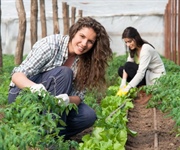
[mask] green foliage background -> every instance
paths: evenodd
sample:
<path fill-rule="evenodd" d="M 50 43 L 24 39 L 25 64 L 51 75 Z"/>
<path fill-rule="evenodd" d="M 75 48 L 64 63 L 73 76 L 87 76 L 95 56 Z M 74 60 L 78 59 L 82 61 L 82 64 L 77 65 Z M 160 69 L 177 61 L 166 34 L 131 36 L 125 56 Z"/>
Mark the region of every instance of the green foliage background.
<path fill-rule="evenodd" d="M 3 142 L 3 145 L 10 146 L 9 149 L 16 149 L 15 143 L 23 142 L 19 145 L 22 145 L 21 149 L 26 149 L 28 145 L 33 147 L 37 147 L 41 148 L 48 145 L 42 144 L 47 142 L 49 145 L 55 143 L 52 137 L 56 136 L 57 133 L 55 129 L 57 124 L 53 124 L 52 117 L 53 116 L 52 112 L 47 113 L 46 119 L 37 115 L 39 117 L 37 118 L 32 114 L 36 114 L 39 111 L 44 112 L 43 108 L 44 104 L 42 103 L 35 106 L 35 104 L 30 105 L 29 101 L 22 103 L 22 99 L 32 98 L 32 95 L 26 91 L 26 97 L 21 96 L 19 99 L 22 105 L 18 102 L 10 106 L 7 103 L 7 99 L 10 80 L 10 76 L 11 72 L 15 66 L 14 63 L 14 57 L 11 55 L 3 55 L 3 68 L 1 73 L 0 71 L 0 105 L 1 111 L 0 115 L 1 119 L 0 126 L 0 141 Z M 180 110 L 179 112 L 180 106 L 180 67 L 173 62 L 162 57 L 167 73 L 158 80 L 156 86 L 145 86 L 144 89 L 147 93 L 151 93 L 153 96 L 149 102 L 148 107 L 155 107 L 159 109 L 164 112 L 168 112 L 168 115 L 176 121 L 177 137 L 180 133 Z M 123 65 L 126 61 L 126 55 L 118 56 L 114 53 L 113 60 L 109 62 L 109 65 L 106 76 L 108 87 L 112 86 L 119 86 L 120 80 L 117 72 L 119 66 Z M 97 114 L 102 110 L 99 104 L 106 95 L 93 91 L 95 92 L 88 92 L 85 99 L 85 102 L 97 111 Z M 58 146 L 64 147 L 65 150 L 72 146 L 77 147 L 77 143 L 75 142 L 70 143 L 63 142 L 60 137 L 57 147 Z M 44 122 L 43 125 L 47 127 L 49 131 L 55 131 L 56 134 L 51 134 L 47 136 L 42 128 L 42 124 L 37 124 L 40 122 Z M 55 103 L 50 103 L 46 106 L 50 109 L 56 110 Z M 27 120 L 22 124 L 18 118 L 25 119 Z M 6 114 L 5 120 L 2 121 L 2 117 L 1 117 L 3 113 Z M 14 145 L 12 142 L 10 137 L 14 137 Z M 30 119 L 32 115 L 35 117 L 36 123 L 34 122 L 34 118 Z M 5 139 L 5 134 L 7 139 L 10 141 L 4 141 L 1 139 Z M 68 114 L 68 110 L 72 109 L 73 105 L 66 110 Z M 46 98 L 49 99 L 54 100 L 51 96 Z M 41 131 L 42 132 L 37 132 L 37 128 Z M 27 139 L 26 142 L 21 139 Z M 48 102 L 44 98 L 44 102 Z M 11 119 L 13 118 L 17 118 L 17 120 Z M 32 126 L 32 124 L 36 124 L 36 126 Z M 32 139 L 36 139 L 36 142 L 32 140 Z M 26 111 L 26 114 L 21 111 Z M 36 100 L 35 96 L 34 98 L 35 102 Z M 0 147 L 3 150 L 4 147 Z M 27 128 L 30 129 L 32 130 L 27 130 Z M 22 107 L 27 108 L 23 109 Z M 51 124 L 51 126 L 47 125 Z"/>

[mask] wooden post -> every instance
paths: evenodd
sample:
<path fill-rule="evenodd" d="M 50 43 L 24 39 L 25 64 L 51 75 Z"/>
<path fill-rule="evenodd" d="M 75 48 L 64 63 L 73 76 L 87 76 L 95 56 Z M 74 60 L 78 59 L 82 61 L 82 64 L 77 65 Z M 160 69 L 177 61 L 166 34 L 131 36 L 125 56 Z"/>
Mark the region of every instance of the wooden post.
<path fill-rule="evenodd" d="M 53 8 L 53 18 L 54 30 L 54 34 L 58 34 L 60 32 L 59 28 L 58 17 L 58 5 L 57 0 L 52 0 Z"/>
<path fill-rule="evenodd" d="M 78 15 L 80 19 L 83 15 L 83 11 L 81 10 L 78 11 L 79 15 Z"/>
<path fill-rule="evenodd" d="M 76 14 L 76 9 L 77 8 L 73 7 L 71 9 L 71 24 L 72 26 L 75 22 L 76 16 L 75 18 Z"/>
<path fill-rule="evenodd" d="M 171 10 L 172 14 L 172 60 L 176 63 L 177 62 L 176 57 L 177 53 L 176 55 L 176 30 L 177 32 L 176 27 L 176 1 L 173 0 L 172 2 L 171 0 L 172 4 Z"/>
<path fill-rule="evenodd" d="M 65 35 L 68 34 L 69 28 L 69 7 L 66 2 L 62 2 L 63 18 L 63 22 L 64 30 L 63 34 Z"/>
<path fill-rule="evenodd" d="M 177 12 L 178 16 L 178 34 L 177 39 L 178 45 L 178 49 L 177 56 L 178 54 L 177 58 L 178 56 L 178 60 L 177 64 L 180 65 L 180 4 L 179 0 L 177 0 L 178 2 L 178 7 L 177 5 L 178 9 L 178 14 Z"/>
<path fill-rule="evenodd" d="M 40 0 L 40 16 L 41 22 L 42 36 L 43 37 L 47 36 L 47 30 L 46 21 L 45 8 L 45 1 L 44 0 Z"/>
<path fill-rule="evenodd" d="M 16 0 L 16 8 L 18 13 L 19 19 L 19 31 L 18 35 L 16 48 L 15 55 L 15 64 L 18 65 L 22 62 L 23 58 L 23 52 L 25 39 L 26 29 L 26 15 L 24 7 L 23 0 Z"/>
<path fill-rule="evenodd" d="M 172 29 L 171 25 L 172 26 L 171 14 L 172 16 L 171 11 L 171 3 L 169 3 L 168 6 L 168 14 L 169 12 L 168 19 L 169 23 L 168 32 L 168 38 L 167 36 L 169 43 L 168 41 L 169 45 L 168 47 L 169 49 L 169 56 L 168 56 L 171 61 L 172 59 L 172 52 L 171 54 L 172 46 L 171 48 L 172 42 L 172 37 L 171 39 L 172 35 L 171 33 L 172 33 L 171 29 Z"/>
<path fill-rule="evenodd" d="M 171 41 L 172 43 L 171 36 L 171 6 L 170 1 L 167 3 L 166 10 L 165 16 L 166 14 L 165 19 L 166 19 L 165 22 L 165 43 L 166 47 L 165 45 L 166 48 L 165 57 L 170 60 L 171 60 L 171 54 L 172 56 L 171 51 Z"/>
<path fill-rule="evenodd" d="M 168 35 L 168 29 L 167 31 L 168 27 L 168 4 L 167 4 L 165 9 L 164 18 L 164 26 L 165 24 L 164 29 L 164 39 L 165 53 L 165 58 L 168 58 L 168 42 L 167 41 L 168 37 L 167 39 Z"/>
<path fill-rule="evenodd" d="M 31 48 L 37 40 L 37 24 L 38 10 L 38 4 L 37 0 L 31 0 L 31 14 L 30 21 L 31 25 L 30 26 L 31 40 Z"/>
<path fill-rule="evenodd" d="M 2 54 L 3 56 L 2 51 L 2 47 L 1 40 L 2 42 L 1 37 L 1 0 L 0 3 L 0 73 L 2 71 L 3 63 L 3 57 Z"/>
<path fill-rule="evenodd" d="M 166 6 L 164 19 L 165 21 L 165 30 L 164 28 L 165 33 L 164 36 L 165 34 L 164 40 L 165 38 L 165 57 L 170 60 L 174 61 L 176 64 L 180 65 L 180 31 L 180 4 L 179 0 L 169 0 Z"/>

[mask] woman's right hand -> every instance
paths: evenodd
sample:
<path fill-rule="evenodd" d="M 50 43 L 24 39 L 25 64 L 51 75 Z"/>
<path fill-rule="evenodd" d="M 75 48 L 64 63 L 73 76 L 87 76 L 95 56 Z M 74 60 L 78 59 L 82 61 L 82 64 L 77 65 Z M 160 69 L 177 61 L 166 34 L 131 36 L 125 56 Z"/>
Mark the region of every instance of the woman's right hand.
<path fill-rule="evenodd" d="M 42 90 L 47 91 L 43 84 L 34 84 L 34 85 L 30 87 L 31 92 L 33 93 L 38 92 Z"/>
<path fill-rule="evenodd" d="M 37 92 L 39 96 L 43 97 L 46 95 L 41 93 L 43 92 L 41 91 L 47 91 L 43 84 L 35 84 L 30 87 L 30 91 L 33 93 Z"/>

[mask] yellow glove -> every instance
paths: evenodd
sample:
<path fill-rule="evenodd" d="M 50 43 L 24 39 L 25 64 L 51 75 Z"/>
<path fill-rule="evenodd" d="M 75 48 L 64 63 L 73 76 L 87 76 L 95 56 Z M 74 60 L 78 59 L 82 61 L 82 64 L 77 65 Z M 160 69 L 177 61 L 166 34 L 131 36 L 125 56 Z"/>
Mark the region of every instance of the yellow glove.
<path fill-rule="evenodd" d="M 127 95 L 128 91 L 126 90 L 124 89 L 126 88 L 123 88 L 119 89 L 116 95 L 119 96 L 123 96 Z"/>
<path fill-rule="evenodd" d="M 120 96 L 124 96 L 127 95 L 131 87 L 130 85 L 126 85 L 128 86 L 124 86 L 123 88 L 120 88 L 116 95 Z"/>

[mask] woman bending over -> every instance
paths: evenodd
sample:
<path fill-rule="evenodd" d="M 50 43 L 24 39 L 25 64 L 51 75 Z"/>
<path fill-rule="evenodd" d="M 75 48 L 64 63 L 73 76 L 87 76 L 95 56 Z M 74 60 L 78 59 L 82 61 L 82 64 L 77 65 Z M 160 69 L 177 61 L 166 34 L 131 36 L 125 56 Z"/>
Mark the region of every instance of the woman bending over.
<path fill-rule="evenodd" d="M 140 35 L 136 29 L 132 27 L 127 27 L 124 31 L 122 35 L 122 38 L 124 41 L 129 50 L 129 55 L 127 59 L 127 61 L 124 65 L 119 67 L 118 72 L 119 75 L 122 79 L 120 84 L 120 88 L 124 91 L 127 92 L 131 89 L 129 88 L 138 87 L 144 85 L 152 85 L 154 84 L 156 79 L 160 77 L 164 74 L 166 73 L 164 65 L 158 53 L 152 45 L 146 41 L 142 39 Z M 126 82 L 128 82 L 128 83 L 126 87 Z"/>

